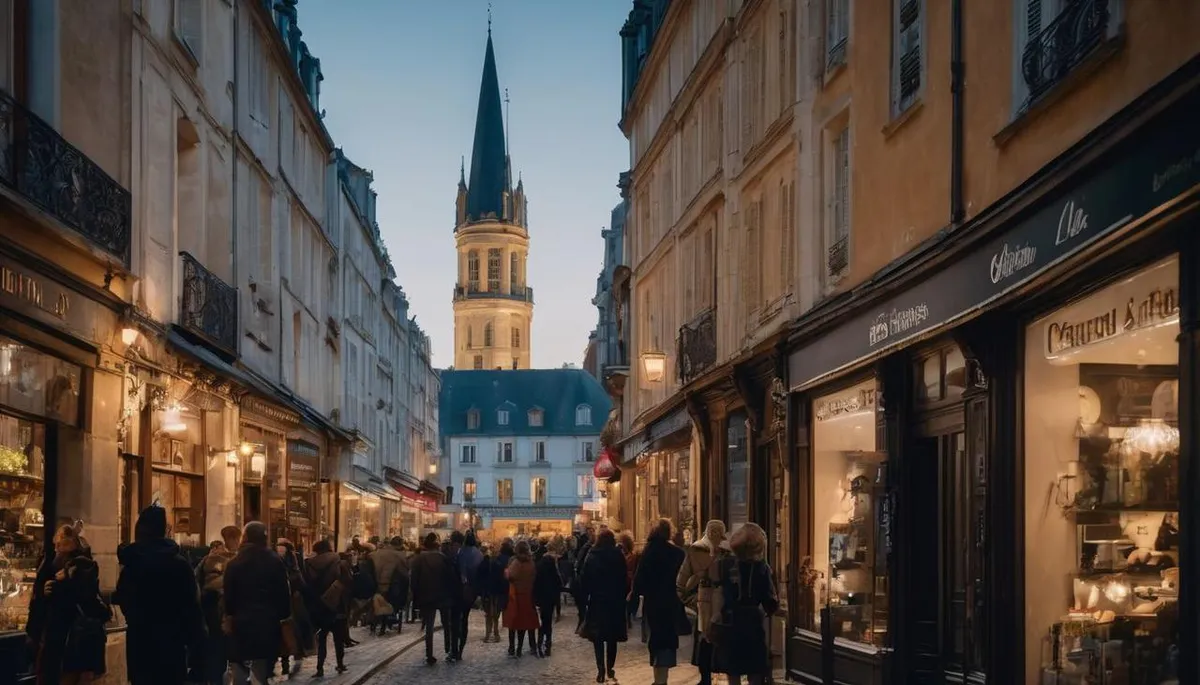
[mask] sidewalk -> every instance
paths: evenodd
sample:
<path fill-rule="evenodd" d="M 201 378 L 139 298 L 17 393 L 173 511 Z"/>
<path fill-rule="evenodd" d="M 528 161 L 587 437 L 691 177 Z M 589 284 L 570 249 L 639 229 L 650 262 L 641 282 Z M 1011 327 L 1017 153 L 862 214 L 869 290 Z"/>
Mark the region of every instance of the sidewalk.
<path fill-rule="evenodd" d="M 364 626 L 350 629 L 351 638 L 360 643 L 346 650 L 345 664 L 349 670 L 340 675 L 333 669 L 336 663 L 333 654 L 332 636 L 328 646 L 329 654 L 325 667 L 325 677 L 316 681 L 324 685 L 360 685 L 411 648 L 423 643 L 423 634 L 419 623 L 406 623 L 402 634 L 389 631 L 385 637 L 372 636 Z M 316 667 L 316 656 L 305 657 L 300 671 L 289 679 L 275 678 L 272 683 L 305 682 L 310 680 Z"/>

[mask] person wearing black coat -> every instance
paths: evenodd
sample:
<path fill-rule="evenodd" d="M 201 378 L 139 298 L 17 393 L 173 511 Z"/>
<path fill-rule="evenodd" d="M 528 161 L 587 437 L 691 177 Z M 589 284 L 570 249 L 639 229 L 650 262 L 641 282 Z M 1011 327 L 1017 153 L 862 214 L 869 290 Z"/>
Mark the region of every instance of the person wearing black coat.
<path fill-rule="evenodd" d="M 654 685 L 666 685 L 669 669 L 675 666 L 680 632 L 691 633 L 691 628 L 683 604 L 676 593 L 675 580 L 685 557 L 684 551 L 672 543 L 673 527 L 670 519 L 660 519 L 651 530 L 639 561 L 631 592 L 632 598 L 643 597 L 644 615 L 649 634 L 648 646 L 654 674 Z"/>
<path fill-rule="evenodd" d="M 574 572 L 575 579 L 581 578 L 587 558 L 597 538 L 595 529 L 589 526 L 584 533 L 577 536 L 577 541 Z M 577 605 L 579 626 L 581 627 L 584 623 L 586 611 L 586 602 L 580 583 L 576 583 L 575 592 L 575 600 Z"/>
<path fill-rule="evenodd" d="M 500 642 L 500 618 L 507 605 L 509 589 L 509 584 L 505 573 L 514 553 L 513 541 L 509 538 L 505 538 L 502 542 L 498 553 L 489 561 L 488 577 L 486 585 L 486 605 L 485 641 Z"/>
<path fill-rule="evenodd" d="M 605 528 L 598 535 L 595 543 L 587 554 L 580 580 L 580 593 L 583 600 L 584 620 L 579 634 L 593 642 L 598 675 L 596 682 L 604 684 L 606 674 L 609 679 L 616 679 L 614 669 L 617 651 L 617 643 L 627 641 L 626 604 L 627 590 L 627 571 L 625 557 L 615 544 L 615 536 L 611 530 Z"/>
<path fill-rule="evenodd" d="M 437 661 L 433 653 L 435 618 L 440 614 L 442 624 L 445 650 L 448 661 L 454 661 L 457 655 L 453 635 L 451 610 L 455 601 L 461 594 L 461 582 L 451 559 L 439 549 L 439 542 L 436 533 L 428 533 L 423 544 L 424 549 L 411 563 L 410 580 L 414 602 L 420 610 L 425 633 L 426 663 L 432 666 Z"/>
<path fill-rule="evenodd" d="M 189 647 L 200 650 L 205 632 L 198 587 L 192 566 L 180 553 L 178 545 L 167 537 L 166 509 L 152 505 L 141 512 L 135 527 L 135 542 L 118 551 L 118 559 L 122 567 L 112 601 L 121 608 L 127 623 L 126 638 L 127 674 L 131 685 L 183 685 L 187 675 L 187 651 Z"/>
<path fill-rule="evenodd" d="M 329 540 L 321 540 L 314 545 L 313 550 L 316 555 L 305 564 L 305 578 L 308 589 L 309 612 L 317 629 L 317 667 L 313 677 L 323 677 L 326 658 L 328 637 L 333 636 L 337 673 L 345 673 L 344 657 L 345 649 L 349 643 L 349 630 L 347 622 L 351 598 L 352 573 L 348 562 L 335 552 Z"/>
<path fill-rule="evenodd" d="M 555 536 L 546 546 L 545 552 L 535 565 L 536 570 L 533 588 L 533 599 L 538 611 L 540 625 L 535 654 L 539 652 L 546 657 L 550 656 L 551 652 L 553 617 L 555 609 L 559 605 L 563 586 L 558 567 L 558 561 L 564 550 L 564 543 L 561 536 Z"/>
<path fill-rule="evenodd" d="M 719 617 L 720 623 L 728 627 L 726 636 L 715 643 L 714 672 L 728 674 L 730 685 L 740 685 L 742 676 L 747 676 L 750 685 L 760 685 L 768 680 L 771 673 L 771 661 L 765 618 L 774 614 L 779 607 L 772 570 L 765 560 L 767 540 L 762 528 L 752 523 L 746 523 L 731 536 L 730 546 L 733 553 L 718 561 L 719 590 L 714 594 L 714 617 Z"/>
<path fill-rule="evenodd" d="M 236 557 L 228 564 L 224 577 L 226 631 L 230 639 L 228 654 L 233 668 L 234 682 L 240 684 L 253 677 L 255 682 L 266 683 L 272 665 L 283 652 L 283 623 L 292 616 L 292 597 L 285 565 L 276 552 L 268 547 L 268 532 L 265 524 L 253 520 L 244 527 L 243 542 Z"/>

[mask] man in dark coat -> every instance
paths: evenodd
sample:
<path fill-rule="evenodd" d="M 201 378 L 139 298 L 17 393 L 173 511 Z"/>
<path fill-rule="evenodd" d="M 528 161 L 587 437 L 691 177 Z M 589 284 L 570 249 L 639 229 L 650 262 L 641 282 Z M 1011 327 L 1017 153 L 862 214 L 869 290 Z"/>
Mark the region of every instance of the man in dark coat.
<path fill-rule="evenodd" d="M 597 683 L 615 679 L 614 669 L 618 643 L 627 640 L 626 598 L 628 593 L 627 582 L 627 568 L 624 554 L 615 546 L 615 537 L 610 529 L 602 529 L 588 554 L 580 577 L 581 593 L 584 603 L 585 617 L 582 628 L 582 634 L 593 642 L 597 671 Z"/>
<path fill-rule="evenodd" d="M 183 685 L 187 674 L 187 647 L 200 645 L 205 633 L 197 583 L 191 566 L 181 555 L 178 545 L 167 537 L 166 510 L 152 505 L 141 512 L 135 527 L 135 542 L 117 552 L 122 569 L 112 601 L 122 608 L 127 624 L 126 641 L 128 679 L 132 685 Z"/>
<path fill-rule="evenodd" d="M 282 653 L 282 623 L 291 616 L 291 594 L 286 567 L 277 554 L 268 547 L 268 531 L 265 524 L 256 521 L 246 524 L 243 531 L 243 542 L 236 557 L 228 563 L 224 576 L 225 628 L 230 639 L 228 650 L 235 683 L 266 683 L 273 663 Z"/>
<path fill-rule="evenodd" d="M 452 637 L 454 632 L 451 612 L 456 592 L 461 592 L 456 574 L 450 559 L 439 548 L 438 536 L 434 533 L 428 533 L 423 544 L 424 549 L 413 561 L 411 567 L 411 585 L 414 603 L 419 609 L 424 623 L 427 664 L 432 665 L 437 661 L 433 654 L 433 635 L 436 615 L 440 613 L 447 660 L 451 662 L 456 654 Z"/>

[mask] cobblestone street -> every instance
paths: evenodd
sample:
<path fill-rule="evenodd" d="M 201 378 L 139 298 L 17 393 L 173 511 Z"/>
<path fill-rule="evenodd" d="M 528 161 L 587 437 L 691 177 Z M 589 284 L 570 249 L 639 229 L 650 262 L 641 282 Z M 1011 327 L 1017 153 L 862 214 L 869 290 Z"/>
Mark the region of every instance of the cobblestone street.
<path fill-rule="evenodd" d="M 554 640 L 552 656 L 548 659 L 536 659 L 527 654 L 520 659 L 510 659 L 507 654 L 507 642 L 483 644 L 481 640 L 484 631 L 482 614 L 473 611 L 468 643 L 462 663 L 447 664 L 443 660 L 441 634 L 435 636 L 435 655 L 440 659 L 436 665 L 426 666 L 423 642 L 410 649 L 365 683 L 369 685 L 391 685 L 397 683 L 454 683 L 458 684 L 549 683 L 568 685 L 594 683 L 596 675 L 592 645 L 574 634 L 576 619 L 573 608 L 565 608 L 562 619 L 554 625 L 558 635 Z M 629 641 L 619 646 L 615 683 L 622 685 L 651 685 L 653 681 L 646 648 L 640 640 L 639 628 L 635 625 Z M 670 685 L 692 685 L 698 681 L 698 671 L 687 662 L 691 651 L 691 637 L 683 637 L 678 651 L 680 666 L 671 670 Z"/>

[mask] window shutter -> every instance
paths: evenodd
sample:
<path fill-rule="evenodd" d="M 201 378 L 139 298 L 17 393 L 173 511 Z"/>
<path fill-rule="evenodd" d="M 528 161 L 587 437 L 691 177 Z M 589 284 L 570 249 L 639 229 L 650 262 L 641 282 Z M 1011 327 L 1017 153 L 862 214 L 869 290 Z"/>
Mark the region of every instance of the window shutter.
<path fill-rule="evenodd" d="M 810 66 L 810 75 L 819 79 L 825 73 L 826 59 L 826 51 L 828 47 L 826 40 L 828 33 L 823 27 L 829 20 L 829 8 L 827 3 L 817 2 L 810 2 L 809 7 L 809 19 L 807 23 L 808 43 L 810 54 L 808 62 Z"/>
<path fill-rule="evenodd" d="M 783 218 L 781 229 L 781 246 L 782 252 L 780 262 L 781 267 L 780 282 L 780 292 L 784 294 L 791 292 L 793 287 L 793 255 L 794 210 L 794 197 L 795 185 L 793 181 L 786 184 L 781 184 L 781 214 Z"/>
<path fill-rule="evenodd" d="M 898 111 L 905 109 L 918 94 L 921 84 L 921 0 L 902 0 L 898 12 L 896 43 L 898 47 L 898 81 L 896 101 L 896 107 Z"/>
<path fill-rule="evenodd" d="M 750 212 L 747 218 L 747 285 L 745 297 L 751 311 L 757 310 L 760 303 L 761 293 L 760 289 L 761 279 L 761 201 L 756 201 L 750 204 Z"/>
<path fill-rule="evenodd" d="M 191 52 L 198 62 L 202 59 L 203 15 L 203 6 L 204 0 L 176 0 L 176 28 L 180 39 Z"/>

